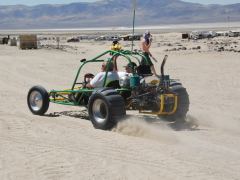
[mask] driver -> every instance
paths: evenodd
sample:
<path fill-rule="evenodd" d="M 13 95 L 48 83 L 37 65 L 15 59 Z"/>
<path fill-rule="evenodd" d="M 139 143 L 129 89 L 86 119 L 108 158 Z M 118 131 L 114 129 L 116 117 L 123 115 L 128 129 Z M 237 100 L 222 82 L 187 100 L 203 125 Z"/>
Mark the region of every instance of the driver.
<path fill-rule="evenodd" d="M 85 86 L 88 88 L 99 88 L 103 87 L 105 75 L 106 75 L 107 65 L 109 66 L 108 69 L 107 77 L 106 81 L 106 85 L 113 81 L 119 80 L 119 78 L 118 74 L 115 70 L 114 66 L 112 62 L 108 62 L 108 64 L 107 64 L 104 62 L 101 67 L 101 72 L 100 72 Z"/>

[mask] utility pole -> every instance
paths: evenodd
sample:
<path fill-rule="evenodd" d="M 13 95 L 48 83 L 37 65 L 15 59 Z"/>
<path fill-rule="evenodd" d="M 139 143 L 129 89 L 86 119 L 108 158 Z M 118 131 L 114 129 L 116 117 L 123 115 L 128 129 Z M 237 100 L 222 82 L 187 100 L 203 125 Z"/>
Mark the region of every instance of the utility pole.
<path fill-rule="evenodd" d="M 134 40 L 135 26 L 135 19 L 136 5 L 136 0 L 131 1 L 133 2 L 133 24 L 132 37 L 132 47 L 131 49 L 133 52 Z"/>
<path fill-rule="evenodd" d="M 61 48 L 60 47 L 60 37 L 56 37 L 57 45 L 57 49 Z"/>

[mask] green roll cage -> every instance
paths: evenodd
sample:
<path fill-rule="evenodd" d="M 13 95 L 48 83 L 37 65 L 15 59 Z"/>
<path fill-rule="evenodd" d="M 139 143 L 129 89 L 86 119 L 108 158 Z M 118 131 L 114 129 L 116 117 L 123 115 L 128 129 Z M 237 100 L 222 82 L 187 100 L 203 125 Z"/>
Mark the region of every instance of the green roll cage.
<path fill-rule="evenodd" d="M 72 86 L 71 89 L 63 90 L 52 90 L 49 92 L 50 102 L 60 104 L 73 106 L 77 106 L 81 105 L 85 106 L 85 104 L 81 103 L 80 100 L 78 101 L 72 101 L 69 99 L 69 95 L 73 95 L 77 93 L 81 94 L 81 97 L 78 99 L 81 99 L 84 97 L 88 97 L 97 89 L 80 88 L 76 88 L 76 85 L 83 84 L 77 82 L 81 71 L 84 66 L 89 63 L 102 62 L 107 62 L 107 68 L 106 73 L 104 79 L 103 87 L 107 87 L 106 86 L 107 75 L 109 71 L 109 62 L 113 62 L 113 58 L 116 56 L 122 56 L 128 63 L 132 62 L 131 58 L 133 58 L 137 60 L 140 65 L 140 58 L 146 60 L 146 59 L 142 52 L 140 51 L 134 51 L 124 50 L 118 51 L 108 50 L 90 60 L 81 60 L 81 64 L 78 70 Z M 112 56 L 106 60 L 100 59 L 104 56 L 108 54 L 111 54 Z M 115 89 L 119 92 L 127 91 L 131 91 L 130 89 L 122 88 L 120 89 Z M 135 69 L 133 73 L 136 73 Z"/>

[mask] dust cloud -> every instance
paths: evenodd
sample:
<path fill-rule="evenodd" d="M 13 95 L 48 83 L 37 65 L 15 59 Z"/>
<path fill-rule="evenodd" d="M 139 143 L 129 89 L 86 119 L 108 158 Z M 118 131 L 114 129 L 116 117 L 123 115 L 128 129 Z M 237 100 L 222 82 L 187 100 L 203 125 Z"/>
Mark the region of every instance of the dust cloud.
<path fill-rule="evenodd" d="M 134 115 L 136 116 L 130 116 L 128 117 L 124 120 L 120 121 L 117 125 L 112 131 L 115 132 L 125 135 L 149 139 L 157 141 L 164 143 L 177 143 L 177 138 L 175 132 L 169 127 L 167 123 L 159 120 L 155 120 L 144 117 L 138 116 Z"/>

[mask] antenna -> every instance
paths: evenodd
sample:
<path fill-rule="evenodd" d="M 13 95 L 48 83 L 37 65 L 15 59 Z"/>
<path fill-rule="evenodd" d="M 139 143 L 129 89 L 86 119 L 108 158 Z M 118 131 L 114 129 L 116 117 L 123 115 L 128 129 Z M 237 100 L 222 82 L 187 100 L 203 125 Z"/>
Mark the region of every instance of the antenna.
<path fill-rule="evenodd" d="M 132 37 L 132 45 L 131 49 L 133 52 L 134 40 L 135 26 L 135 19 L 136 5 L 136 0 L 132 0 L 133 6 L 133 24 Z"/>

